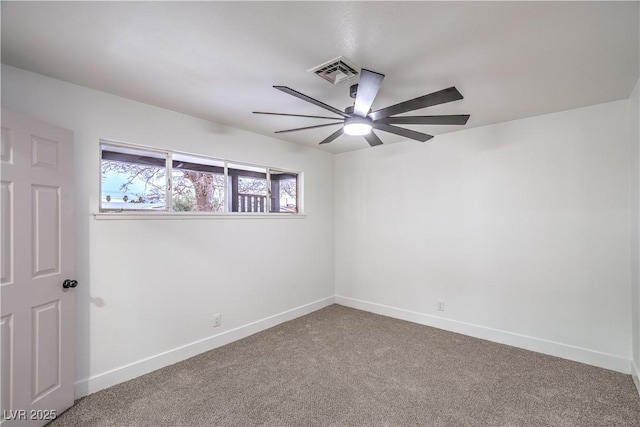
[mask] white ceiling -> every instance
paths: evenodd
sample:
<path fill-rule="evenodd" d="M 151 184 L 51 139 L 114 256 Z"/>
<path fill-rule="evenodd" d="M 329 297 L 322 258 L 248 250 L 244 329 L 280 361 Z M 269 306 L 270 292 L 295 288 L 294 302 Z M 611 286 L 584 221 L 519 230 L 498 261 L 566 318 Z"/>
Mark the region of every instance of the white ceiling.
<path fill-rule="evenodd" d="M 408 114 L 471 114 L 467 128 L 628 98 L 639 77 L 639 2 L 158 2 L 1 2 L 2 63 L 95 89 L 273 137 L 273 131 L 324 123 L 316 119 L 252 115 L 252 110 L 317 115 L 332 114 L 272 88 L 273 84 L 288 86 L 342 110 L 351 103 L 347 89 L 354 81 L 333 85 L 306 71 L 342 54 L 358 65 L 387 75 L 373 106 L 374 110 L 455 85 L 466 99 Z M 329 144 L 318 147 L 317 143 L 333 132 L 334 127 L 282 134 L 281 139 L 337 153 L 369 147 L 363 138 L 343 136 Z M 409 128 L 436 135 L 455 130 L 460 126 L 413 126 Z M 402 138 L 379 131 L 384 143 L 398 142 Z"/>

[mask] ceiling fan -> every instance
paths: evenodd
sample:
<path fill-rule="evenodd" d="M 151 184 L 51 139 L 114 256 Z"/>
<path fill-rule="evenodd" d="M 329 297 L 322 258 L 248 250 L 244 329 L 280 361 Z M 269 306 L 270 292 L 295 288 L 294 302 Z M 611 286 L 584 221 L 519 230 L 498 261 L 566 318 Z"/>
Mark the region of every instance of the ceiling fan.
<path fill-rule="evenodd" d="M 391 133 L 415 140 L 424 142 L 434 137 L 427 134 L 396 126 L 396 124 L 415 125 L 466 125 L 470 115 L 395 116 L 403 113 L 454 101 L 464 98 L 454 86 L 374 111 L 370 109 L 384 79 L 384 74 L 361 68 L 359 83 L 350 87 L 350 96 L 355 99 L 354 105 L 348 107 L 342 111 L 306 95 L 285 86 L 273 86 L 274 88 L 334 113 L 341 117 L 318 116 L 254 111 L 253 114 L 261 114 L 334 120 L 335 122 L 278 131 L 274 133 L 286 133 L 323 127 L 340 125 L 340 128 L 318 144 L 325 144 L 331 142 L 343 134 L 363 136 L 372 147 L 383 144 L 380 138 L 374 133 L 373 129 Z"/>

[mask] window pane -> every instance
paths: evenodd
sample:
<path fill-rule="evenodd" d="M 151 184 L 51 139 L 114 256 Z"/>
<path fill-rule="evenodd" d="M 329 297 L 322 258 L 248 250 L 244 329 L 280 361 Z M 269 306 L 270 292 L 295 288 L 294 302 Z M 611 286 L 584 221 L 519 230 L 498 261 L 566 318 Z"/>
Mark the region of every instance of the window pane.
<path fill-rule="evenodd" d="M 270 170 L 271 188 L 271 212 L 283 212 L 296 213 L 298 212 L 297 203 L 297 181 L 298 176 L 294 173 L 275 170 Z"/>
<path fill-rule="evenodd" d="M 173 156 L 172 189 L 172 207 L 174 211 L 224 212 L 224 197 L 225 193 L 224 166 L 224 161 L 177 154 Z"/>
<path fill-rule="evenodd" d="M 250 194 L 255 195 L 266 196 L 267 192 L 267 188 L 266 179 L 239 176 L 238 181 L 238 188 L 239 194 Z"/>
<path fill-rule="evenodd" d="M 101 209 L 108 210 L 166 210 L 166 179 L 165 154 L 154 152 L 101 144 L 102 157 L 101 164 L 102 179 L 101 188 Z"/>
<path fill-rule="evenodd" d="M 228 171 L 230 186 L 230 212 L 266 212 L 267 183 L 266 178 L 266 168 L 234 164 L 229 163 L 228 166 Z"/>

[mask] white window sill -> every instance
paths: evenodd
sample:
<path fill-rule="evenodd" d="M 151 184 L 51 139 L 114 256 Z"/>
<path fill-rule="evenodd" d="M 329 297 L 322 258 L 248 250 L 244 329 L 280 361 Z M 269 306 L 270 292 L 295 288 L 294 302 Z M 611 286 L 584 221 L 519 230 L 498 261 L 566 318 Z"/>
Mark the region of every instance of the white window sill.
<path fill-rule="evenodd" d="M 303 219 L 307 216 L 304 214 L 278 213 L 211 213 L 199 212 L 185 213 L 163 212 L 100 212 L 92 214 L 96 220 L 201 220 L 205 219 L 209 220 L 228 219 L 299 219 Z"/>

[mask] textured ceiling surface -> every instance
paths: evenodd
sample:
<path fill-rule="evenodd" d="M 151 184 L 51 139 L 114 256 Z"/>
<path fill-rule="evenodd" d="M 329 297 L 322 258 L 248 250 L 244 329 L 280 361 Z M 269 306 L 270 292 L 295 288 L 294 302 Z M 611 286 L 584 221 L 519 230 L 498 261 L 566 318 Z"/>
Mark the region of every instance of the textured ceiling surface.
<path fill-rule="evenodd" d="M 374 110 L 454 85 L 465 99 L 405 114 L 472 114 L 466 127 L 474 127 L 627 98 L 639 77 L 639 2 L 5 2 L 1 3 L 2 21 L 2 63 L 95 89 L 272 137 L 274 131 L 324 123 L 317 119 L 253 115 L 251 111 L 267 111 L 326 116 L 326 111 L 272 88 L 273 84 L 288 86 L 342 110 L 353 103 L 347 94 L 353 79 L 333 86 L 307 70 L 341 55 L 358 65 L 387 75 L 373 106 Z M 337 153 L 369 147 L 363 138 L 342 136 L 328 145 L 316 145 L 333 131 L 332 127 L 278 135 L 281 139 Z M 406 126 L 435 135 L 460 129 L 456 126 Z M 403 138 L 379 131 L 383 143 L 395 143 Z"/>

